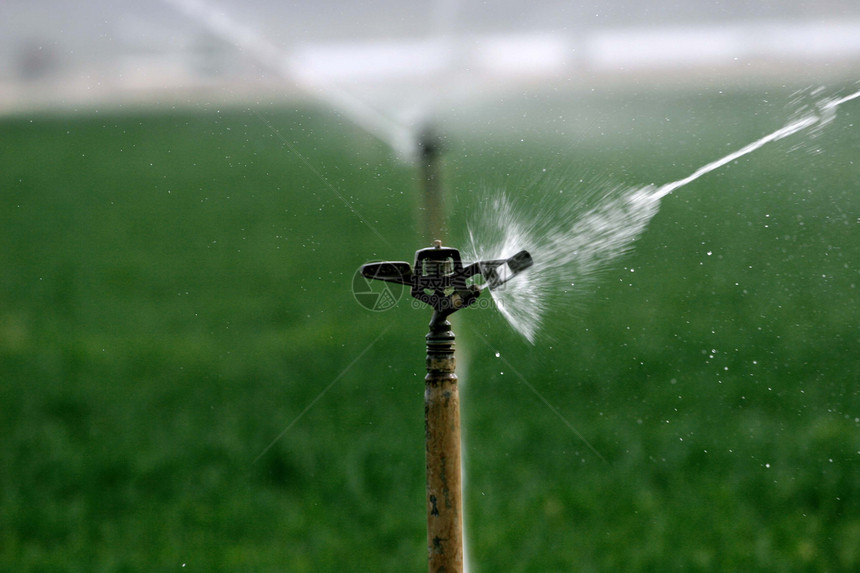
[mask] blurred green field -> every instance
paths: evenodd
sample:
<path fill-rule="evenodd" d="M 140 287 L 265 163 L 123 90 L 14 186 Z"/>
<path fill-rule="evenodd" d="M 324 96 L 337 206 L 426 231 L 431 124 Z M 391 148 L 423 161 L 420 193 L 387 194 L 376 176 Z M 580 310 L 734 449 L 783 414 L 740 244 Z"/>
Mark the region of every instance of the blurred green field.
<path fill-rule="evenodd" d="M 0 571 L 422 571 L 426 569 L 423 448 L 424 335 L 430 312 L 414 310 L 405 298 L 389 312 L 371 313 L 356 304 L 349 288 L 354 270 L 369 259 L 410 259 L 420 244 L 416 174 L 337 115 L 311 109 L 218 110 L 203 106 L 187 111 L 6 117 L 0 125 Z M 835 122 L 814 141 L 822 152 L 790 151 L 804 136 L 767 147 L 668 196 L 633 252 L 616 261 L 578 305 L 563 308 L 537 346 L 527 344 L 490 310 L 470 309 L 455 317 L 463 400 L 467 550 L 472 571 L 847 571 L 860 569 L 860 310 L 858 306 L 860 105 L 845 104 Z M 615 122 L 555 137 L 453 137 L 445 161 L 453 227 L 462 238 L 477 188 L 506 185 L 511 193 L 542 164 L 632 184 L 672 181 L 784 124 L 786 111 L 754 92 L 658 95 L 585 103 L 579 112 Z M 549 401 L 606 459 L 602 461 L 550 411 L 524 380 Z M 342 202 L 341 195 L 384 237 L 383 241 Z"/>

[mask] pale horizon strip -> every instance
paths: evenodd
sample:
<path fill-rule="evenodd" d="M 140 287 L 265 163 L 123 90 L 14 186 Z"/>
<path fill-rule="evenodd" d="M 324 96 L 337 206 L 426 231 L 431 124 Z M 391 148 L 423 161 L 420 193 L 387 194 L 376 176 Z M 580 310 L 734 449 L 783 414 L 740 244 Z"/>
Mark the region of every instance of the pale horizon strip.
<path fill-rule="evenodd" d="M 361 359 L 395 323 L 391 323 L 383 329 L 370 344 L 361 351 L 332 381 L 302 410 L 254 459 L 250 464 L 254 464 L 261 458 L 301 419 L 333 386 L 337 382 Z"/>
<path fill-rule="evenodd" d="M 675 190 L 688 184 L 703 176 L 772 142 L 785 138 L 805 129 L 829 119 L 822 114 L 812 113 L 787 124 L 783 127 L 727 155 L 700 168 L 685 178 L 663 185 L 652 194 L 653 199 L 661 199 Z M 823 104 L 819 107 L 822 112 L 834 111 L 837 107 L 860 96 L 860 90 L 849 95 Z"/>
<path fill-rule="evenodd" d="M 564 425 L 590 449 L 599 459 L 605 463 L 609 463 L 607 459 L 597 451 L 595 447 L 587 440 L 584 435 L 575 428 L 559 410 L 555 407 L 498 351 L 490 343 L 487 339 L 480 331 L 470 328 L 469 330 L 478 334 L 487 347 L 499 357 L 508 369 L 515 374 L 517 378 L 527 386 L 543 403 L 547 407 L 556 415 Z"/>

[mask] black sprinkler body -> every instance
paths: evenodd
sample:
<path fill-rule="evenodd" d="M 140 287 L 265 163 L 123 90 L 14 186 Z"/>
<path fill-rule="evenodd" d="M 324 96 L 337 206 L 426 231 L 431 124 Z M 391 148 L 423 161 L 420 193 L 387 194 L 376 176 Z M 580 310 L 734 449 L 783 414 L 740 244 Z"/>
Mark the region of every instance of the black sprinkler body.
<path fill-rule="evenodd" d="M 445 247 L 437 240 L 432 247 L 421 249 L 416 252 L 414 266 L 404 261 L 372 263 L 361 266 L 361 273 L 365 278 L 381 280 L 409 286 L 411 295 L 434 309 L 434 321 L 443 319 L 455 311 L 469 306 L 475 302 L 484 288 L 495 289 L 532 265 L 533 261 L 529 253 L 524 250 L 509 258 L 474 262 L 464 267 L 459 250 L 455 248 Z M 466 280 L 480 274 L 486 280 L 484 285 L 468 284 Z"/>

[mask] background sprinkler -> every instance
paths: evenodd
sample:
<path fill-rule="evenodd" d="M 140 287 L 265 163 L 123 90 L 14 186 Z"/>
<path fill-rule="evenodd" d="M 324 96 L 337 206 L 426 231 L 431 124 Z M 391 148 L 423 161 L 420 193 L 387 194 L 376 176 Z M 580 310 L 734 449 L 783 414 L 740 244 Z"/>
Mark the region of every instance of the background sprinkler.
<path fill-rule="evenodd" d="M 463 570 L 461 472 L 460 421 L 458 379 L 455 373 L 454 336 L 447 316 L 476 302 L 484 288 L 496 289 L 533 264 L 530 254 L 524 250 L 510 258 L 475 262 L 464 267 L 458 248 L 442 247 L 441 241 L 436 240 L 433 247 L 417 250 L 413 266 L 406 262 L 386 262 L 366 264 L 360 270 L 364 277 L 410 286 L 411 295 L 434 309 L 426 337 L 425 422 L 428 563 L 430 572 L 459 572 Z M 479 274 L 486 281 L 484 285 L 467 284 L 467 280 Z"/>
<path fill-rule="evenodd" d="M 445 237 L 445 218 L 443 185 L 441 169 L 441 157 L 443 149 L 443 140 L 439 133 L 431 126 L 427 125 L 418 133 L 416 142 L 417 146 L 419 166 L 421 175 L 423 222 L 424 239 L 428 241 Z"/>

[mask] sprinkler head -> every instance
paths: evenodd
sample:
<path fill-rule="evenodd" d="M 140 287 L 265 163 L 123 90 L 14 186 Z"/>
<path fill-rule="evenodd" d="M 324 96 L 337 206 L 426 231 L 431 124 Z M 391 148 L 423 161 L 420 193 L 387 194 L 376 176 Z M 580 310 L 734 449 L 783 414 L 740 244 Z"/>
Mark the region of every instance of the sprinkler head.
<path fill-rule="evenodd" d="M 475 262 L 464 267 L 459 250 L 455 248 L 445 247 L 437 239 L 432 247 L 416 251 L 414 266 L 402 261 L 373 263 L 366 264 L 361 267 L 361 273 L 365 278 L 380 280 L 410 286 L 410 295 L 434 308 L 439 318 L 443 318 L 459 309 L 469 306 L 475 302 L 484 288 L 495 289 L 532 265 L 533 261 L 528 251 L 521 251 L 510 258 Z M 480 274 L 485 280 L 485 285 L 466 284 L 466 280 Z"/>

